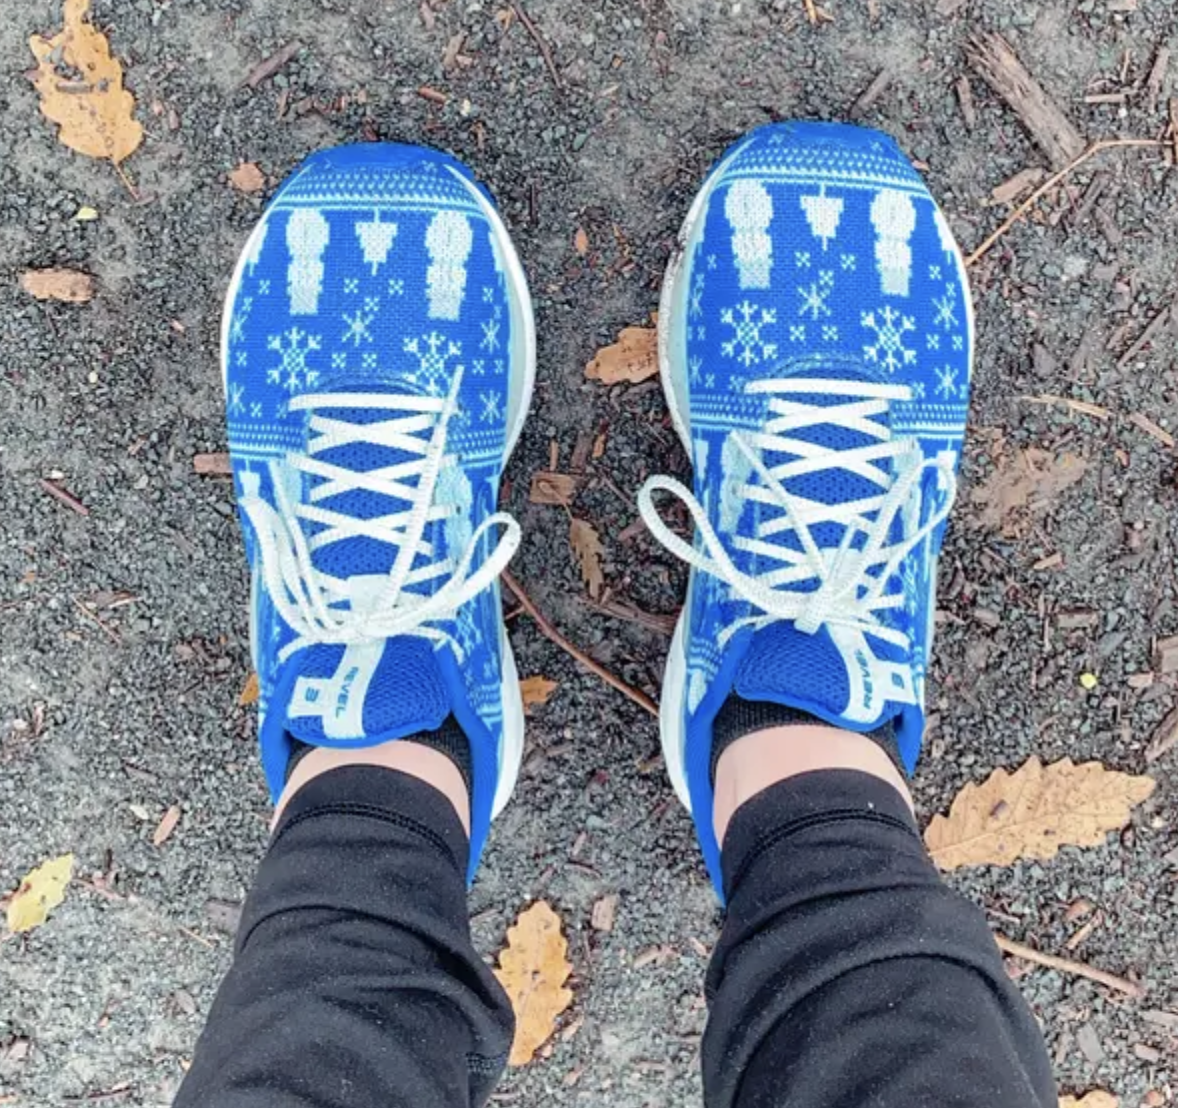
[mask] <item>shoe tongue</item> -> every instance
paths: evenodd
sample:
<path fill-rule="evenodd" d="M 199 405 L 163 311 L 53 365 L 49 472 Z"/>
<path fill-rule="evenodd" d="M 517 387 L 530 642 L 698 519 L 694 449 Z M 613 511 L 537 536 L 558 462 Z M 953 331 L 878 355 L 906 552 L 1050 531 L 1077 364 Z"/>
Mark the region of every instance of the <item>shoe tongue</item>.
<path fill-rule="evenodd" d="M 792 623 L 778 622 L 756 631 L 736 673 L 733 690 L 744 700 L 773 702 L 825 718 L 843 716 L 851 696 L 847 662 L 825 627 L 812 634 L 800 633 Z"/>
<path fill-rule="evenodd" d="M 400 636 L 386 641 L 356 646 L 318 644 L 296 652 L 290 662 L 298 673 L 291 699 L 287 728 L 294 736 L 307 743 L 387 740 L 439 725 L 449 711 L 449 696 L 431 641 L 415 636 Z M 353 611 L 378 607 L 400 547 L 368 537 L 349 537 L 312 551 L 311 560 L 318 571 L 351 582 Z M 368 443 L 349 443 L 315 452 L 316 459 L 357 474 L 421 459 L 420 453 Z M 314 502 L 320 508 L 352 518 L 367 520 L 411 510 L 410 502 L 365 489 L 352 489 Z M 385 409 L 316 408 L 315 415 L 356 424 L 377 423 L 411 413 Z M 412 568 L 419 568 L 446 556 L 446 529 L 438 522 L 426 525 L 425 539 L 434 546 L 431 557 L 416 556 Z M 397 394 L 406 390 L 367 380 L 361 387 L 366 392 Z M 301 496 L 307 500 L 325 481 L 304 475 Z M 328 529 L 322 523 L 302 521 L 308 540 Z M 414 591 L 434 591 L 442 578 L 412 587 Z M 420 478 L 401 479 L 413 488 Z M 333 391 L 350 391 L 335 381 Z M 419 436 L 424 443 L 430 431 L 421 431 Z"/>
<path fill-rule="evenodd" d="M 881 486 L 859 474 L 834 466 L 789 478 L 784 483 L 785 490 L 794 496 L 827 504 L 842 503 L 878 496 L 884 491 Z M 879 444 L 881 440 L 858 430 L 831 423 L 821 423 L 788 432 L 787 437 L 838 451 L 845 451 Z M 793 380 L 802 381 L 807 375 L 824 379 L 867 382 L 873 380 L 860 366 L 837 364 L 824 366 L 812 372 L 793 374 Z M 856 402 L 860 397 L 822 393 L 793 392 L 787 395 L 790 401 L 826 408 L 832 408 Z M 829 522 L 811 526 L 810 533 L 820 549 L 832 549 L 838 546 L 845 532 L 844 524 Z M 762 460 L 770 468 L 798 459 L 792 452 L 766 450 Z M 793 530 L 784 533 L 781 542 L 796 552 L 803 547 Z M 889 417 L 886 413 L 872 418 L 871 422 L 889 426 Z M 851 544 L 857 549 L 862 547 L 864 536 L 860 533 Z M 889 462 L 877 461 L 873 465 L 890 468 Z"/>
<path fill-rule="evenodd" d="M 825 625 L 812 634 L 799 631 L 792 622 L 775 622 L 754 632 L 734 680 L 734 691 L 744 699 L 779 703 L 835 722 L 845 718 L 852 698 L 858 700 L 858 715 L 886 712 L 882 690 L 873 686 L 872 662 L 843 631 L 833 635 Z M 862 475 L 834 466 L 787 479 L 782 483 L 790 495 L 831 505 L 880 496 L 887 490 Z M 786 437 L 841 451 L 879 444 L 880 438 L 829 422 L 789 431 Z M 831 365 L 792 375 L 796 381 L 810 375 L 826 380 L 875 381 L 860 365 Z M 809 526 L 811 535 L 820 550 L 835 550 L 847 531 L 843 523 L 827 522 Z M 855 402 L 855 396 L 791 392 L 788 400 L 828 408 Z M 797 459 L 794 452 L 765 450 L 761 457 L 769 469 Z M 774 538 L 777 543 L 795 552 L 803 548 L 796 531 L 789 529 Z M 889 659 L 893 649 L 873 639 L 868 652 L 878 659 Z M 790 587 L 802 592 L 812 592 L 819 586 L 816 578 Z M 861 549 L 867 538 L 861 530 L 852 538 L 851 549 Z M 757 572 L 767 572 L 774 564 L 770 559 L 759 559 Z M 889 424 L 888 413 L 870 418 L 884 427 Z M 871 464 L 891 470 L 891 461 L 878 460 Z M 776 509 L 766 509 L 762 519 L 777 518 Z"/>

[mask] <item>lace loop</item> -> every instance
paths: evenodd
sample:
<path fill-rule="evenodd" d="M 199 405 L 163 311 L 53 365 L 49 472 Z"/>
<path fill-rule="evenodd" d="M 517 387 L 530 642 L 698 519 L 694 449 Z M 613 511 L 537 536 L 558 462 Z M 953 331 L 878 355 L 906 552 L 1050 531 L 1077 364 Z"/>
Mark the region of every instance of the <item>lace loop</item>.
<path fill-rule="evenodd" d="M 291 409 L 312 412 L 307 450 L 268 463 L 275 505 L 260 496 L 260 474 L 242 473 L 242 505 L 257 538 L 265 587 L 279 614 L 297 636 L 279 652 L 280 661 L 311 644 L 350 644 L 412 634 L 452 646 L 462 661 L 462 649 L 450 633 L 430 624 L 454 619 L 459 609 L 493 583 L 519 547 L 521 530 L 513 518 L 502 512 L 493 513 L 474 530 L 460 558 L 437 559 L 434 544 L 424 538 L 428 525 L 458 515 L 457 506 L 434 502 L 440 476 L 459 462 L 445 450 L 449 422 L 457 411 L 462 371 L 457 372 L 446 397 L 345 393 L 304 394 L 291 400 Z M 391 544 L 397 551 L 392 568 L 382 577 L 337 578 L 316 568 L 311 554 L 335 542 L 363 538 Z M 324 460 L 316 454 L 345 445 L 373 445 L 414 455 L 408 460 L 362 473 Z M 365 491 L 407 503 L 409 508 L 362 520 L 322 505 L 325 500 L 352 491 Z M 323 410 L 345 411 L 351 409 L 388 411 L 391 418 L 365 424 L 313 413 Z M 295 500 L 289 488 L 291 475 L 309 475 L 319 480 L 305 500 Z M 471 566 L 485 536 L 496 527 L 504 530 L 484 561 L 472 573 Z M 441 577 L 448 579 L 430 594 L 414 590 Z M 318 524 L 320 529 L 309 539 L 300 521 Z"/>
<path fill-rule="evenodd" d="M 949 516 L 956 490 L 955 460 L 946 455 L 926 460 L 915 440 L 894 438 L 885 417 L 892 402 L 911 399 L 908 387 L 849 380 L 791 378 L 754 381 L 746 386 L 745 393 L 768 394 L 770 417 L 759 431 L 731 431 L 728 440 L 760 483 L 737 480 L 726 483 L 726 494 L 737 498 L 736 520 L 747 500 L 779 509 L 780 514 L 759 522 L 753 536 L 734 534 L 725 543 L 695 496 L 677 480 L 661 476 L 650 477 L 637 496 L 641 517 L 656 539 L 687 564 L 722 581 L 758 614 L 740 618 L 721 631 L 720 646 L 741 628 L 790 619 L 802 633 L 813 634 L 826 625 L 853 629 L 906 649 L 909 637 L 880 618 L 905 603 L 904 590 L 885 592 L 906 558 Z M 881 494 L 832 504 L 804 498 L 785 489 L 786 480 L 828 469 L 847 471 L 880 487 Z M 918 496 L 927 473 L 934 472 L 946 495 L 923 525 L 907 528 L 903 539 L 890 541 L 895 523 Z M 667 526 L 654 505 L 654 492 L 668 492 L 683 503 L 696 526 L 697 544 L 689 544 Z M 878 441 L 842 449 L 790 436 L 793 431 L 828 424 Z M 755 577 L 737 568 L 728 547 L 780 563 Z M 837 546 L 819 546 L 813 529 L 831 522 L 844 527 Z M 809 403 L 789 398 L 798 394 L 839 398 L 832 404 Z M 787 460 L 770 468 L 763 459 L 763 452 L 783 454 Z M 782 544 L 779 537 L 793 533 L 800 550 Z"/>

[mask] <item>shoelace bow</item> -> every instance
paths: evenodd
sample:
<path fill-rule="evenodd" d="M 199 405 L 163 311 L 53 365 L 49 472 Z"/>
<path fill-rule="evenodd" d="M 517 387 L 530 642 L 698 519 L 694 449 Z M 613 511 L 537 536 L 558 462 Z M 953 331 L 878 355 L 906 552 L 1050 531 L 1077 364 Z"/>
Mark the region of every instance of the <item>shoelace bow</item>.
<path fill-rule="evenodd" d="M 290 410 L 382 409 L 400 415 L 368 424 L 313 413 L 306 452 L 268 463 L 276 506 L 260 497 L 257 478 L 247 484 L 241 504 L 258 538 L 264 583 L 279 613 L 297 636 L 280 651 L 280 661 L 312 643 L 351 644 L 409 634 L 451 644 L 461 657 L 461 648 L 449 633 L 427 624 L 452 619 L 463 605 L 487 588 L 506 566 L 520 544 L 520 527 L 510 515 L 496 511 L 475 529 L 460 559 L 440 558 L 424 536 L 427 525 L 460 513 L 459 506 L 434 501 L 439 476 L 458 461 L 445 451 L 448 424 L 456 411 L 462 374 L 459 369 L 446 397 L 347 393 L 308 394 L 292 398 Z M 361 598 L 348 579 L 335 578 L 314 567 L 312 553 L 330 544 L 360 536 L 396 546 L 395 562 L 379 589 Z M 317 458 L 325 451 L 354 443 L 400 450 L 416 456 L 390 466 L 359 472 Z M 359 519 L 322 506 L 325 500 L 355 490 L 377 493 L 408 504 L 409 508 L 371 519 Z M 290 471 L 319 478 L 304 502 L 293 500 L 286 478 Z M 501 526 L 505 530 L 482 564 L 471 573 L 471 564 L 486 531 Z M 430 595 L 414 589 L 448 574 L 448 580 Z M 309 539 L 300 521 L 317 523 L 322 527 Z M 414 568 L 418 556 L 433 560 Z"/>
<path fill-rule="evenodd" d="M 731 438 L 762 483 L 745 483 L 729 490 L 734 496 L 779 508 L 781 513 L 760 522 L 753 537 L 733 535 L 731 546 L 784 564 L 754 577 L 737 568 L 702 505 L 682 483 L 664 476 L 650 477 L 638 494 L 640 515 L 657 540 L 686 563 L 721 580 L 761 614 L 739 619 L 721 632 L 721 645 L 742 627 L 790 619 L 802 632 L 813 633 L 825 624 L 851 627 L 906 649 L 909 636 L 881 622 L 880 614 L 904 604 L 904 590 L 885 592 L 907 556 L 948 517 L 957 488 L 953 462 L 945 456 L 926 460 L 913 440 L 893 439 L 889 427 L 878 418 L 885 415 L 891 402 L 911 399 L 908 387 L 846 380 L 790 378 L 761 380 L 746 385 L 746 393 L 768 393 L 770 417 L 761 431 L 733 432 Z M 830 469 L 841 469 L 866 479 L 882 489 L 879 495 L 830 504 L 793 495 L 784 486 L 791 478 Z M 946 492 L 944 501 L 923 525 L 897 543 L 888 542 L 897 516 L 916 493 L 927 470 L 935 470 Z M 666 491 L 683 502 L 694 522 L 700 547 L 685 542 L 665 524 L 652 501 L 655 491 Z M 824 424 L 855 431 L 877 441 L 840 450 L 791 436 L 791 432 Z M 845 530 L 837 547 L 818 547 L 812 528 L 823 523 L 841 523 Z M 826 405 L 789 400 L 791 393 L 843 397 L 845 402 Z M 792 530 L 801 550 L 770 540 Z M 762 452 L 788 455 L 780 465 L 765 466 Z M 859 549 L 853 546 L 859 534 L 865 537 Z M 818 587 L 798 590 L 816 580 Z"/>

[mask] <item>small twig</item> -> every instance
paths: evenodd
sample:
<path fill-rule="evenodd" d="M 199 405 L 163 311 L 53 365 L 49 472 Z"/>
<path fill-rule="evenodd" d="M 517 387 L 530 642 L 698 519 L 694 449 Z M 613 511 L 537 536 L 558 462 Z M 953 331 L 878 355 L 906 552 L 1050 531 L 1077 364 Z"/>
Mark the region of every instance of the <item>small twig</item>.
<path fill-rule="evenodd" d="M 1122 369 L 1159 335 L 1160 331 L 1164 329 L 1170 322 L 1173 309 L 1173 305 L 1169 305 L 1157 314 L 1146 327 L 1140 336 L 1125 352 L 1116 363 L 1117 369 Z"/>
<path fill-rule="evenodd" d="M 141 201 L 141 196 L 136 187 L 118 161 L 113 161 L 114 168 L 122 183 L 127 190 L 133 202 L 137 203 Z"/>
<path fill-rule="evenodd" d="M 1005 953 L 1021 959 L 1066 973 L 1087 978 L 1138 999 L 1147 995 L 1144 987 L 1125 978 L 1095 968 L 1081 962 L 1044 953 L 1033 948 L 1009 939 L 996 931 L 993 936 L 999 948 Z"/>
<path fill-rule="evenodd" d="M 624 682 L 583 652 L 558 631 L 536 606 L 510 572 L 505 570 L 502 575 L 503 581 L 514 594 L 526 612 L 533 618 L 544 635 L 597 676 L 651 714 L 658 717 L 658 706 L 645 694 Z"/>
<path fill-rule="evenodd" d="M 965 260 L 965 265 L 970 268 L 989 252 L 995 244 L 1020 222 L 1036 203 L 1091 158 L 1107 149 L 1130 147 L 1149 147 L 1158 148 L 1164 144 L 1159 140 L 1147 139 L 1111 139 L 1097 141 L 1066 166 L 1050 177 L 1030 194 L 991 235 L 986 238 Z"/>
<path fill-rule="evenodd" d="M 89 516 L 89 509 L 75 496 L 67 490 L 45 478 L 40 478 L 40 484 L 42 489 L 61 503 L 82 516 Z"/>
<path fill-rule="evenodd" d="M 517 2 L 511 6 L 517 17 L 536 43 L 558 92 L 563 94 L 565 90 L 564 84 L 555 64 L 551 50 L 549 46 L 521 4 Z"/>
<path fill-rule="evenodd" d="M 242 87 L 247 85 L 251 88 L 256 88 L 264 81 L 273 76 L 293 59 L 303 48 L 300 41 L 292 41 L 284 46 L 274 54 L 260 62 L 253 68 L 242 82 Z"/>
<path fill-rule="evenodd" d="M 121 635 L 107 624 L 99 617 L 88 609 L 82 601 L 75 597 L 71 598 L 75 606 L 80 612 L 93 622 L 117 645 L 122 645 Z"/>

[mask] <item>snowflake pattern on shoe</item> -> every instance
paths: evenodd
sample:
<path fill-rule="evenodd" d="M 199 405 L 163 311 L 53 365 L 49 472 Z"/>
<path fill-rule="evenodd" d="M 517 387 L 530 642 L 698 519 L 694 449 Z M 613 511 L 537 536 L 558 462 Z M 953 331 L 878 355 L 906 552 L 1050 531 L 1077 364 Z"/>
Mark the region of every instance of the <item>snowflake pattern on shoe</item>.
<path fill-rule="evenodd" d="M 250 645 L 260 684 L 260 746 L 271 791 L 281 791 L 292 736 L 314 745 L 363 746 L 435 728 L 452 714 L 471 742 L 473 770 L 471 869 L 476 864 L 491 818 L 511 793 L 522 748 L 522 711 L 513 661 L 503 631 L 496 570 L 518 541 L 518 526 L 497 512 L 498 482 L 529 402 L 534 372 L 534 331 L 524 273 L 488 194 L 454 158 L 419 147 L 365 144 L 313 154 L 279 189 L 245 247 L 227 300 L 222 347 L 230 450 L 253 584 Z M 497 354 L 495 375 L 483 360 L 468 374 L 466 354 L 481 347 Z"/>
<path fill-rule="evenodd" d="M 886 134 L 841 124 L 771 124 L 752 133 L 725 154 L 702 188 L 667 274 L 659 316 L 664 383 L 675 424 L 695 467 L 693 490 L 653 477 L 640 494 L 641 512 L 652 532 L 693 567 L 689 593 L 669 659 L 661 712 L 664 753 L 678 793 L 693 812 L 710 872 L 719 887 L 719 855 L 711 825 L 711 723 L 730 693 L 788 703 L 842 726 L 867 730 L 894 712 L 901 756 L 910 766 L 919 750 L 932 619 L 934 571 L 966 423 L 974 325 L 964 266 L 947 221 L 909 160 Z M 696 520 L 696 543 L 688 544 L 663 523 L 652 493 L 678 495 Z M 899 552 L 893 572 L 870 561 L 869 541 Z M 882 576 L 883 605 L 875 607 L 872 572 Z M 904 499 L 884 496 L 894 486 Z"/>

